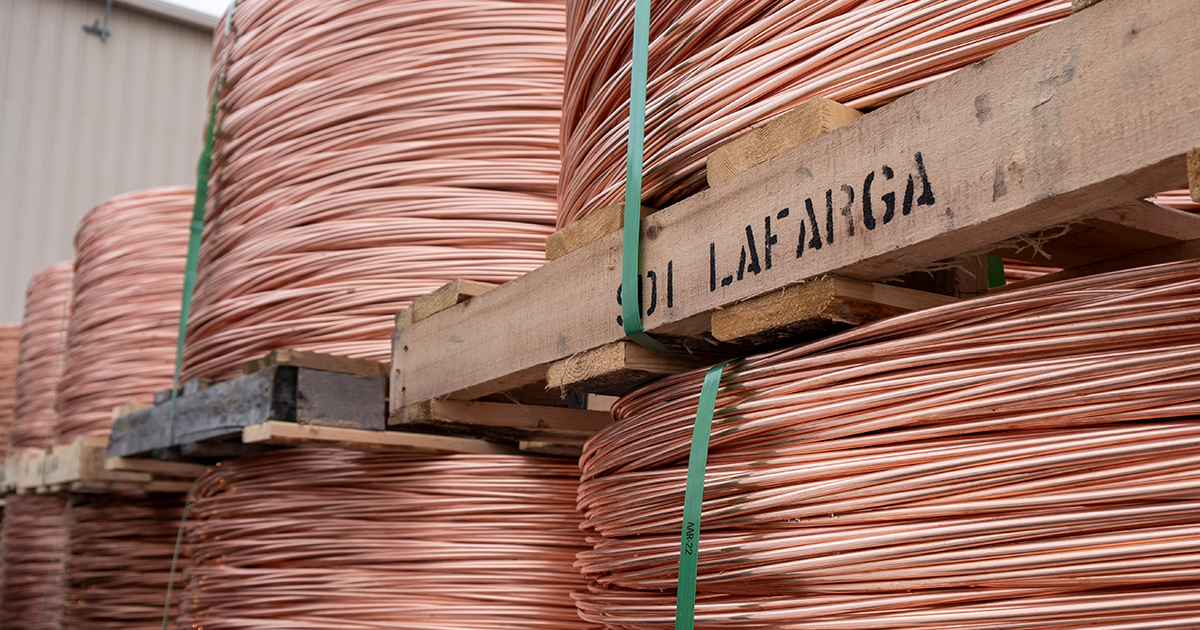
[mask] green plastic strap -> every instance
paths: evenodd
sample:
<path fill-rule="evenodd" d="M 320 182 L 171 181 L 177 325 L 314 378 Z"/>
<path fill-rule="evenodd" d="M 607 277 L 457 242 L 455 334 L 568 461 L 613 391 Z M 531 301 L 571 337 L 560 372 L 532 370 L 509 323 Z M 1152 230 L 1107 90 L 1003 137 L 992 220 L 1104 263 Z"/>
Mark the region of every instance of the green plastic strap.
<path fill-rule="evenodd" d="M 727 360 L 713 366 L 706 373 L 700 395 L 694 427 L 688 466 L 681 534 L 681 542 L 677 591 L 676 630 L 692 630 L 694 625 L 698 556 L 704 483 L 709 444 L 717 394 L 722 373 L 731 360 Z"/>
<path fill-rule="evenodd" d="M 987 257 L 987 266 L 988 284 L 989 288 L 993 288 L 1003 286 L 1007 283 L 1005 275 L 1003 259 L 1001 257 L 989 254 Z"/>
<path fill-rule="evenodd" d="M 173 445 L 175 441 L 176 404 L 179 388 L 187 326 L 189 320 L 196 275 L 198 270 L 198 260 L 205 215 L 214 140 L 218 98 L 223 82 L 219 77 L 214 90 L 206 128 L 204 145 L 197 168 L 197 180 L 190 229 L 177 339 L 177 353 L 174 371 L 171 401 L 169 411 L 169 444 Z M 225 17 L 225 36 L 228 37 L 231 29 L 233 15 L 238 1 L 232 0 Z"/>
<path fill-rule="evenodd" d="M 650 0 L 635 0 L 633 51 L 631 74 L 630 118 L 623 228 L 622 276 L 621 293 L 622 323 L 626 336 L 640 345 L 656 353 L 672 353 L 673 351 L 643 331 L 641 316 L 639 282 L 641 199 L 646 109 L 647 73 L 650 15 Z"/>
<path fill-rule="evenodd" d="M 171 564 L 164 608 L 162 630 L 168 630 L 175 577 L 177 571 L 188 514 L 191 508 L 196 490 L 203 475 L 195 480 L 187 495 L 187 497 L 181 518 Z"/>

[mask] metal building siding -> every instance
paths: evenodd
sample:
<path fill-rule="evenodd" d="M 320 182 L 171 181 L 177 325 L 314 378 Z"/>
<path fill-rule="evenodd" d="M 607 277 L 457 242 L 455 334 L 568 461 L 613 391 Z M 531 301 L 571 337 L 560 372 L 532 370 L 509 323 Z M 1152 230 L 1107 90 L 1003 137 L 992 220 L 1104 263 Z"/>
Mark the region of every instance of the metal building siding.
<path fill-rule="evenodd" d="M 93 0 L 0 0 L 0 322 L 20 322 L 25 284 L 36 270 L 72 256 L 72 236 L 81 217 L 96 204 L 121 193 L 157 186 L 194 183 L 204 123 L 211 31 L 115 5 L 109 22 L 110 38 L 104 43 L 81 27 L 103 16 L 104 3 Z"/>

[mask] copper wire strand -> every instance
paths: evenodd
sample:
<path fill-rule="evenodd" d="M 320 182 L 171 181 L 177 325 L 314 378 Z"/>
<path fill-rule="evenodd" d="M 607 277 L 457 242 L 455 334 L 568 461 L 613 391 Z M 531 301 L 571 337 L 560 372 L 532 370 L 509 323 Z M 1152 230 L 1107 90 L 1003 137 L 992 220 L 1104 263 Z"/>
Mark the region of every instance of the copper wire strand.
<path fill-rule="evenodd" d="M 2 599 L 3 605 L 3 627 L 7 630 L 49 630 L 59 628 L 65 599 L 62 562 L 66 552 L 66 533 L 65 522 L 67 503 L 64 495 L 9 495 L 5 506 L 2 533 L 0 537 L 0 555 L 3 559 Z"/>
<path fill-rule="evenodd" d="M 564 6 L 544 0 L 472 0 L 352 3 L 250 0 L 236 4 L 228 36 L 219 28 L 214 42 L 212 88 L 221 85 L 208 208 L 193 311 L 187 337 L 183 378 L 232 376 L 241 363 L 276 348 L 286 347 L 387 360 L 394 313 L 418 297 L 458 277 L 500 284 L 544 264 L 544 240 L 553 230 L 564 51 Z"/>
<path fill-rule="evenodd" d="M 55 392 L 60 379 L 66 342 L 66 330 L 70 309 L 73 262 L 67 261 L 49 266 L 34 274 L 27 286 L 16 377 L 16 399 L 12 424 L 8 436 L 10 449 L 42 449 L 48 445 L 52 429 L 56 423 L 55 404 Z"/>
<path fill-rule="evenodd" d="M 171 388 L 190 218 L 194 192 L 191 187 L 166 187 L 128 193 L 103 202 L 84 216 L 75 236 L 76 257 L 71 309 L 63 371 L 57 392 L 57 419 L 53 434 L 56 443 L 67 443 L 80 435 L 109 435 L 113 408 L 132 401 L 152 403 L 155 391 Z"/>
<path fill-rule="evenodd" d="M 0 437 L 0 461 L 7 457 L 9 448 L 9 432 L 12 427 L 16 400 L 16 375 L 19 351 L 20 331 L 20 325 L 0 326 Z"/>
<path fill-rule="evenodd" d="M 900 629 L 932 624 L 940 628 L 1186 628 L 1200 613 L 1199 536 L 1194 527 L 1196 482 L 1200 481 L 1200 382 L 1193 368 L 1200 352 L 1200 261 L 1193 260 L 1052 283 L 890 318 L 803 346 L 752 356 L 727 368 L 718 397 L 705 480 L 697 601 L 697 628 L 806 628 Z M 576 596 L 582 618 L 614 628 L 672 628 L 686 462 L 703 370 L 662 379 L 621 398 L 613 409 L 616 422 L 585 444 L 578 501 L 593 548 L 580 554 L 576 564 L 592 584 Z"/>
<path fill-rule="evenodd" d="M 970 63 L 976 62 L 1070 14 L 1069 3 L 1059 0 L 741 0 L 698 0 L 656 4 L 651 15 L 643 191 L 643 204 L 659 209 L 701 190 L 705 184 L 704 158 L 711 150 L 748 129 L 811 98 L 822 95 L 856 108 L 876 108 Z M 628 136 L 633 4 L 604 1 L 568 3 L 566 76 L 562 131 L 563 159 L 558 196 L 558 225 L 562 227 L 624 196 L 626 140 Z"/>
<path fill-rule="evenodd" d="M 67 594 L 62 627 L 66 629 L 109 630 L 156 630 L 161 627 L 163 611 L 163 594 L 166 590 L 184 499 L 181 495 L 151 495 L 143 497 L 117 494 L 101 495 L 73 495 L 68 527 L 69 535 L 69 553 L 64 564 Z M 176 589 L 182 589 L 182 576 L 176 575 Z"/>
<path fill-rule="evenodd" d="M 338 450 L 292 450 L 225 461 L 200 480 L 187 526 L 187 546 L 193 557 L 179 628 L 409 628 L 416 630 L 570 628 L 596 627 L 578 618 L 570 593 L 586 585 L 572 565 L 576 554 L 587 547 L 573 503 L 578 482 L 577 467 L 565 461 L 513 456 L 420 456 L 369 454 Z"/>

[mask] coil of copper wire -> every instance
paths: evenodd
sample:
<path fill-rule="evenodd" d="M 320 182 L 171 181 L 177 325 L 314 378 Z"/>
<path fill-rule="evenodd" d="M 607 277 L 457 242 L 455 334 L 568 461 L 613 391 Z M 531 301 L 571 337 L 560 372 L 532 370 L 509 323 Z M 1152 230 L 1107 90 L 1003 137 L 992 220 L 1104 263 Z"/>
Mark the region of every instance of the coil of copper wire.
<path fill-rule="evenodd" d="M 184 495 L 149 495 L 144 497 L 116 494 L 103 495 L 73 495 L 67 526 L 70 550 L 65 559 L 66 600 L 62 627 L 66 629 L 97 630 L 156 630 L 161 628 L 165 595 L 185 500 Z M 181 573 L 175 575 L 175 602 L 183 586 Z"/>
<path fill-rule="evenodd" d="M 1200 380 L 1193 365 L 1200 354 L 1200 261 L 1192 260 L 1031 287 L 883 320 L 812 344 L 750 357 L 726 369 L 718 397 L 706 473 L 700 536 L 696 628 L 777 627 L 847 629 L 1185 628 L 1200 619 L 1200 533 L 1193 524 L 1200 478 Z M 613 409 L 616 422 L 585 444 L 578 504 L 594 546 L 577 560 L 592 586 L 576 596 L 583 618 L 615 628 L 673 628 L 682 508 L 688 452 L 703 372 L 692 372 L 649 384 L 621 399 Z"/>
<path fill-rule="evenodd" d="M 172 387 L 181 296 L 194 191 L 191 187 L 165 187 L 124 194 L 100 204 L 83 217 L 75 237 L 76 256 L 71 309 L 63 371 L 57 390 L 57 419 L 54 432 L 56 442 L 65 443 L 80 435 L 107 435 L 111 427 L 112 408 L 131 401 L 152 402 L 154 392 Z"/>
<path fill-rule="evenodd" d="M 393 315 L 413 299 L 459 277 L 499 283 L 543 265 L 544 238 L 553 230 L 564 51 L 564 6 L 553 0 L 433 0 L 311 3 L 292 0 L 247 0 L 235 6 L 228 35 L 218 28 L 213 57 L 213 85 L 221 84 L 209 201 L 193 312 L 188 332 L 184 378 L 232 376 L 241 363 L 280 346 L 386 360 Z"/>
<path fill-rule="evenodd" d="M 62 370 L 63 354 L 65 350 L 67 322 L 69 318 L 73 262 L 67 261 L 49 266 L 34 274 L 27 286 L 16 377 L 17 392 L 12 425 L 8 433 L 10 449 L 43 448 L 48 445 L 55 420 L 54 397 Z"/>
<path fill-rule="evenodd" d="M 1174 209 L 1192 213 L 1200 213 L 1200 203 L 1196 203 L 1191 197 L 1190 191 L 1186 189 L 1167 191 L 1151 197 L 1148 201 L 1163 206 Z"/>
<path fill-rule="evenodd" d="M 67 502 L 63 495 L 9 495 L 5 509 L 0 546 L 0 554 L 3 558 L 2 598 L 0 602 L 4 630 L 47 630 L 59 628 L 65 599 L 62 565 L 66 542 L 65 515 Z"/>
<path fill-rule="evenodd" d="M 4 459 L 8 452 L 8 434 L 12 425 L 16 394 L 16 376 L 19 348 L 20 327 L 16 325 L 0 326 L 0 460 Z"/>
<path fill-rule="evenodd" d="M 282 629 L 354 629 L 403 627 L 412 630 L 578 628 L 596 627 L 578 619 L 570 594 L 586 584 L 571 564 L 586 545 L 573 504 L 579 475 L 573 463 L 515 456 L 413 456 L 330 450 L 289 450 L 226 461 L 200 479 L 187 527 L 187 545 L 193 557 L 179 627 Z"/>
<path fill-rule="evenodd" d="M 1070 4 L 1064 0 L 838 0 L 746 1 L 691 0 L 653 3 L 651 13 L 643 191 L 643 204 L 659 209 L 704 188 L 704 159 L 711 150 L 750 127 L 820 95 L 857 108 L 874 108 L 991 54 L 1070 14 Z M 575 0 L 568 2 L 567 53 L 562 126 L 563 160 L 559 189 L 558 226 L 563 226 L 623 197 L 628 132 L 633 3 L 608 0 Z"/>

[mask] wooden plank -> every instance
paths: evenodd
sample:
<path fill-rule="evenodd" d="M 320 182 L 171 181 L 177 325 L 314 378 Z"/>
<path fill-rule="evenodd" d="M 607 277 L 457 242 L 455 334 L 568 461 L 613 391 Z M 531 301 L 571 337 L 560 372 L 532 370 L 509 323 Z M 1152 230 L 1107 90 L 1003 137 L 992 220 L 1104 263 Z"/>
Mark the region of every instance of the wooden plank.
<path fill-rule="evenodd" d="M 953 297 L 882 284 L 832 276 L 826 276 L 795 285 L 715 311 L 712 315 L 712 336 L 720 341 L 768 344 L 782 340 L 825 334 L 899 314 L 954 302 Z"/>
<path fill-rule="evenodd" d="M 501 441 L 540 440 L 545 441 L 569 439 L 581 442 L 612 422 L 608 413 L 578 409 L 492 402 L 446 400 L 433 400 L 397 410 L 388 421 L 390 425 L 404 427 L 418 427 L 422 429 Z"/>
<path fill-rule="evenodd" d="M 998 255 L 1063 268 L 1070 268 L 1188 240 L 1200 238 L 1200 216 L 1160 206 L 1142 200 L 1138 200 L 1121 206 L 1105 210 L 1079 222 L 1044 231 L 1053 236 L 1047 239 L 1044 234 L 1027 235 L 1024 239 L 1030 243 L 1041 241 L 1036 248 L 1026 243 L 998 248 L 992 252 Z"/>
<path fill-rule="evenodd" d="M 49 486 L 70 484 L 78 481 L 87 482 L 111 482 L 144 483 L 152 480 L 152 475 L 144 472 L 107 470 L 105 464 L 108 438 L 103 436 L 79 436 L 71 444 L 55 446 L 45 459 L 42 483 Z"/>
<path fill-rule="evenodd" d="M 1200 258 L 1200 239 L 1197 239 L 1118 257 L 1107 260 L 1054 273 L 995 288 L 991 293 L 1001 293 L 1062 280 L 1067 280 L 1114 271 L 1195 258 Z"/>
<path fill-rule="evenodd" d="M 152 405 L 148 403 L 140 401 L 132 401 L 114 408 L 112 411 L 112 416 L 113 420 L 150 407 Z"/>
<path fill-rule="evenodd" d="M 160 460 L 140 458 L 113 457 L 105 459 L 104 466 L 105 470 L 114 471 L 127 471 L 148 473 L 161 477 L 186 478 L 194 478 L 204 473 L 209 468 L 205 465 L 186 462 Z"/>
<path fill-rule="evenodd" d="M 521 451 L 534 454 L 577 459 L 582 455 L 582 444 L 548 441 L 539 441 L 529 440 L 519 442 L 519 447 Z"/>
<path fill-rule="evenodd" d="M 1194 148 L 1187 153 L 1187 169 L 1190 194 L 1192 201 L 1200 204 L 1200 148 Z"/>
<path fill-rule="evenodd" d="M 17 454 L 17 465 L 14 486 L 18 491 L 29 491 L 44 485 L 44 465 L 47 454 L 46 450 L 36 450 L 28 449 Z"/>
<path fill-rule="evenodd" d="M 721 357 L 699 356 L 683 354 L 656 354 L 632 342 L 618 341 L 588 351 L 582 352 L 551 364 L 547 371 L 547 381 L 550 387 L 574 391 L 617 396 L 622 395 L 642 384 L 672 374 L 676 374 L 711 365 L 721 360 Z"/>
<path fill-rule="evenodd" d="M 243 374 L 251 374 L 271 365 L 283 365 L 350 374 L 356 374 L 369 377 L 388 378 L 388 364 L 377 361 L 288 349 L 278 349 L 272 351 L 262 358 L 250 361 L 243 365 Z"/>
<path fill-rule="evenodd" d="M 826 98 L 817 97 L 804 103 L 758 127 L 752 129 L 718 147 L 706 159 L 707 179 L 709 186 L 717 186 L 748 170 L 825 133 L 849 123 L 862 116 L 862 112 Z"/>
<path fill-rule="evenodd" d="M 385 378 L 373 377 L 319 370 L 299 369 L 296 375 L 296 414 L 294 421 L 298 423 L 370 430 L 384 430 L 388 412 L 386 400 L 387 382 Z"/>
<path fill-rule="evenodd" d="M 1006 49 L 724 183 L 651 215 L 642 222 L 645 329 L 660 335 L 700 314 L 827 273 L 871 282 L 926 268 L 936 261 L 988 249 L 1011 238 L 1081 219 L 1108 208 L 1184 185 L 1186 152 L 1200 144 L 1200 32 L 1190 0 L 1110 0 L 1047 28 Z M 620 276 L 620 238 L 613 233 L 497 289 L 395 333 L 391 405 L 395 409 L 431 399 L 476 397 L 515 386 L 511 377 L 623 338 L 616 299 Z M 909 179 L 914 183 L 910 203 L 904 203 Z M 1131 89 L 1155 98 L 1130 98 Z M 826 212 L 826 197 L 833 200 L 833 213 Z M 868 216 L 862 199 L 872 200 Z"/>
<path fill-rule="evenodd" d="M 1102 1 L 1103 0 L 1071 0 L 1071 7 L 1073 12 L 1078 12 Z"/>
<path fill-rule="evenodd" d="M 258 443 L 291 446 L 333 446 L 358 450 L 430 453 L 508 454 L 516 454 L 520 451 L 512 446 L 465 438 L 408 433 L 396 431 L 370 431 L 316 426 L 273 421 L 243 428 L 243 442 L 250 444 Z"/>
<path fill-rule="evenodd" d="M 602 237 L 621 230 L 624 224 L 624 203 L 615 203 L 604 207 L 566 226 L 546 238 L 546 260 L 555 260 Z M 656 209 L 642 206 L 640 217 L 644 218 L 657 211 Z"/>
<path fill-rule="evenodd" d="M 429 293 L 414 300 L 410 308 L 411 316 L 414 322 L 426 318 L 435 313 L 482 294 L 498 286 L 497 284 L 464 279 L 456 279 Z"/>

